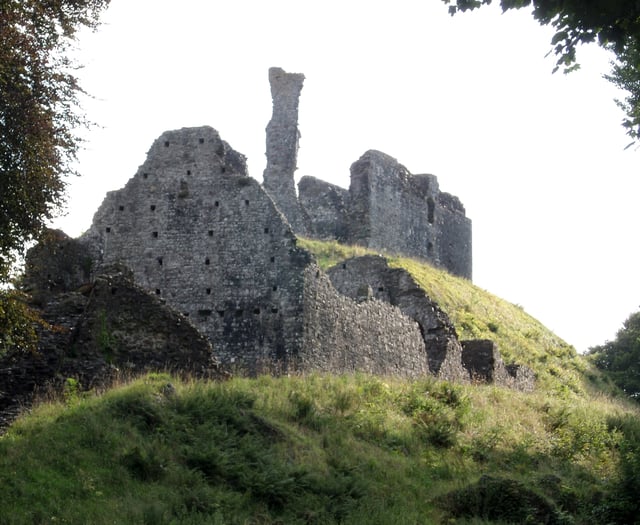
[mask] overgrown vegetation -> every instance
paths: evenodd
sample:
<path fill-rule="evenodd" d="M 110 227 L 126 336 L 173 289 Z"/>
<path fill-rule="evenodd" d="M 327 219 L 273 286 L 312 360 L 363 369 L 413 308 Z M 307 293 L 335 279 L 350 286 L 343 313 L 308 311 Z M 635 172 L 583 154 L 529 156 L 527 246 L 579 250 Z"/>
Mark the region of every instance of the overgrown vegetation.
<path fill-rule="evenodd" d="M 637 412 L 601 398 L 568 401 L 547 397 L 544 393 L 524 394 L 486 386 L 460 386 L 428 379 L 410 382 L 360 375 L 235 379 L 221 383 L 185 382 L 160 374 L 152 374 L 101 395 L 66 395 L 61 402 L 41 404 L 32 414 L 17 421 L 0 440 L 0 524 L 52 523 L 136 523 L 295 524 L 483 523 L 498 520 L 502 523 L 633 523 L 637 505 L 640 422 Z"/>
<path fill-rule="evenodd" d="M 640 402 L 640 312 L 636 312 L 630 315 L 618 332 L 614 341 L 609 341 L 602 345 L 594 347 L 589 350 L 589 356 L 598 368 L 604 371 L 613 381 L 619 387 L 631 398 Z"/>

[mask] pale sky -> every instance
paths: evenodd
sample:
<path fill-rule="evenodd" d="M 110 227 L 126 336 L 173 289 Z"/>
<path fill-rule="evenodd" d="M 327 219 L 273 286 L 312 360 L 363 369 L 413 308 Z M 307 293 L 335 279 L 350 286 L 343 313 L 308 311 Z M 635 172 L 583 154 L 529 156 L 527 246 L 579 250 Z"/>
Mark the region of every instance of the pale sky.
<path fill-rule="evenodd" d="M 87 144 L 78 161 L 82 178 L 70 180 L 68 213 L 53 224 L 75 237 L 87 229 L 106 192 L 120 188 L 134 175 L 155 138 L 165 130 L 211 124 L 232 147 L 247 156 L 251 176 L 261 181 L 265 163 L 265 129 L 272 112 L 267 70 L 273 65 L 307 76 L 300 100 L 300 145 L 297 177 L 309 174 L 348 188 L 350 165 L 369 149 L 378 149 L 394 157 L 412 172 L 437 174 L 441 189 L 460 197 L 473 223 L 473 283 L 523 308 L 581 351 L 614 338 L 624 319 L 640 307 L 639 247 L 636 233 L 640 151 L 624 148 L 629 141 L 620 125 L 623 115 L 612 99 L 622 96 L 601 76 L 608 72 L 609 57 L 595 45 L 581 48 L 578 57 L 583 69 L 568 76 L 551 73 L 556 60 L 549 55 L 552 30 L 540 27 L 526 11 L 503 14 L 494 6 L 450 17 L 442 0 L 217 0 L 113 0 L 97 33 L 84 33 L 78 41 L 81 85 L 96 98 L 83 102 L 88 118 L 100 126 L 86 133 Z"/>

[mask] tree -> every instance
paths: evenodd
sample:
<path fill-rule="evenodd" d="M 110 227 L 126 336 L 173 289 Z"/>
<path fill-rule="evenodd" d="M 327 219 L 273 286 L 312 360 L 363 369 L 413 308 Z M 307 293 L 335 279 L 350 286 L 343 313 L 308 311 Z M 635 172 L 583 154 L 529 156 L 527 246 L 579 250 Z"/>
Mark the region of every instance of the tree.
<path fill-rule="evenodd" d="M 72 166 L 81 142 L 76 133 L 79 126 L 87 123 L 79 111 L 78 98 L 82 91 L 73 72 L 75 64 L 69 57 L 69 51 L 78 30 L 84 27 L 96 28 L 100 14 L 108 5 L 110 0 L 0 0 L 0 284 L 7 282 L 13 265 L 26 242 L 38 236 L 47 221 L 57 213 L 64 201 L 65 176 L 74 173 Z"/>
<path fill-rule="evenodd" d="M 616 384 L 630 397 L 640 402 L 640 311 L 632 314 L 623 324 L 623 328 L 619 330 L 614 341 L 603 344 L 592 348 L 588 351 L 597 367 L 608 373 Z"/>
<path fill-rule="evenodd" d="M 552 51 L 558 58 L 554 72 L 561 68 L 565 73 L 579 68 L 575 52 L 580 44 L 596 42 L 604 48 L 613 52 L 616 58 L 612 65 L 612 73 L 604 76 L 628 94 L 624 101 L 616 101 L 626 114 L 623 124 L 634 144 L 640 137 L 640 2 L 632 0 L 500 0 L 500 5 L 503 11 L 533 6 L 533 16 L 542 25 L 551 25 L 556 31 L 551 41 Z M 459 11 L 473 10 L 484 5 L 491 4 L 493 0 L 443 0 L 449 7 L 449 11 L 452 15 Z"/>

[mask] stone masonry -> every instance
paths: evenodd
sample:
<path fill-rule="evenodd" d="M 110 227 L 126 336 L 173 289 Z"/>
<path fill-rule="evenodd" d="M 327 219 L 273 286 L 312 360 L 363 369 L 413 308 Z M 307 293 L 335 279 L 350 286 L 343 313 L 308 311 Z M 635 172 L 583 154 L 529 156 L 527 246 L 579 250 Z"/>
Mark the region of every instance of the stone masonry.
<path fill-rule="evenodd" d="M 167 132 L 155 141 L 145 162 L 123 189 L 108 194 L 94 218 L 92 226 L 82 239 L 94 254 L 97 266 L 119 262 L 131 268 L 136 282 L 186 316 L 212 342 L 216 354 L 223 365 L 254 373 L 264 370 L 284 371 L 297 369 L 368 370 L 383 374 L 391 355 L 394 369 L 400 375 L 415 375 L 429 372 L 418 325 L 396 309 L 383 304 L 360 305 L 338 293 L 315 264 L 310 253 L 296 246 L 296 239 L 289 224 L 257 181 L 247 176 L 243 157 L 231 149 L 211 127 L 201 127 Z"/>
<path fill-rule="evenodd" d="M 294 180 L 294 174 L 297 168 L 297 156 L 300 133 L 298 129 L 298 101 L 305 77 L 301 74 L 287 73 L 279 68 L 269 68 L 269 78 L 273 102 L 273 114 L 266 130 L 266 146 L 267 166 L 264 172 L 264 187 L 289 222 L 295 233 L 301 235 L 308 233 L 308 220 L 297 198 Z"/>
<path fill-rule="evenodd" d="M 455 275 L 472 279 L 472 266 L 471 221 L 466 217 L 464 207 L 457 197 L 440 191 L 437 178 L 433 175 L 413 175 L 395 159 L 379 151 L 369 150 L 351 166 L 351 179 L 348 191 L 315 178 L 306 176 L 301 179 L 296 196 L 294 177 L 296 166 L 299 134 L 297 124 L 298 104 L 304 76 L 300 74 L 289 74 L 278 68 L 271 68 L 269 74 L 273 103 L 273 116 L 267 128 L 267 168 L 264 173 L 264 187 L 292 226 L 295 233 L 322 239 L 334 239 L 347 243 L 425 259 Z"/>
<path fill-rule="evenodd" d="M 433 302 L 405 269 L 388 267 L 387 260 L 380 256 L 368 255 L 347 260 L 328 270 L 328 275 L 337 290 L 349 297 L 356 298 L 363 286 L 370 287 L 372 297 L 398 307 L 404 314 L 417 322 L 424 342 L 430 370 L 436 376 L 445 379 L 465 382 L 469 381 L 469 373 L 462 363 L 462 348 L 453 325 L 444 311 Z"/>
<path fill-rule="evenodd" d="M 211 126 L 165 131 L 152 145 L 145 161 L 122 189 L 108 193 L 85 234 L 77 240 L 55 231 L 28 253 L 24 283 L 48 321 L 67 330 L 43 336 L 40 360 L 27 365 L 14 356 L 0 360 L 0 401 L 10 399 L 12 389 L 34 391 L 40 383 L 74 375 L 90 383 L 108 375 L 110 366 L 127 367 L 134 371 L 175 367 L 213 378 L 222 369 L 246 373 L 312 371 L 339 373 L 355 371 L 414 378 L 430 374 L 453 381 L 483 380 L 525 390 L 533 389 L 534 377 L 529 368 L 503 364 L 498 351 L 490 341 L 460 342 L 447 316 L 404 270 L 389 267 L 383 257 L 369 256 L 348 260 L 325 273 L 319 268 L 312 254 L 298 246 L 296 234 L 341 241 L 422 258 L 455 274 L 471 279 L 471 224 L 458 198 L 440 191 L 435 175 L 414 175 L 390 156 L 370 150 L 352 165 L 349 191 L 312 177 L 302 177 L 297 197 L 294 182 L 299 134 L 297 126 L 298 100 L 305 76 L 271 68 L 269 75 L 273 99 L 273 116 L 267 130 L 267 162 L 263 187 L 248 175 L 244 156 L 232 149 Z"/>

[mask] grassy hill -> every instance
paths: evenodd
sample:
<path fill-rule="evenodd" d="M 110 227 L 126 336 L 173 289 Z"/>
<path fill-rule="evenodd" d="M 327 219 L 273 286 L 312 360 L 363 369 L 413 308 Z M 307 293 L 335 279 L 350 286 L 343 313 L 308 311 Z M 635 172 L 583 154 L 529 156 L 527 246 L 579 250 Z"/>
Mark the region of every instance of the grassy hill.
<path fill-rule="evenodd" d="M 121 524 L 309 524 L 552 523 L 561 524 L 638 523 L 640 480 L 640 414 L 635 406 L 604 393 L 612 389 L 579 354 L 520 309 L 458 278 L 407 259 L 392 258 L 390 263 L 407 268 L 452 318 L 461 337 L 488 337 L 498 341 L 505 360 L 528 364 L 538 373 L 538 389 L 529 395 L 486 385 L 457 385 L 428 379 L 413 382 L 364 375 L 238 378 L 220 383 L 204 383 L 155 373 L 120 385 L 104 393 L 81 393 L 72 380 L 60 400 L 41 403 L 31 414 L 16 421 L 0 441 L 0 524 L 64 523 Z M 356 254 L 359 249 L 301 240 L 325 266 Z"/>

